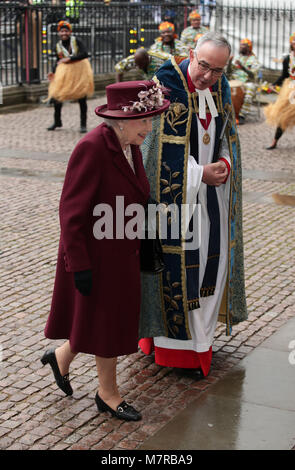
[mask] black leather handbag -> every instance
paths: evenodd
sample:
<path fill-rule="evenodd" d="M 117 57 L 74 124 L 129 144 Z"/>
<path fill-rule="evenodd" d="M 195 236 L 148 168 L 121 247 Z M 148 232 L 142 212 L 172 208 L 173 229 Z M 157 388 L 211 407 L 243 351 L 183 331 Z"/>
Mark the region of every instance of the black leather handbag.
<path fill-rule="evenodd" d="M 165 265 L 163 259 L 163 253 L 161 243 L 157 232 L 155 239 L 151 239 L 147 238 L 141 240 L 140 255 L 140 268 L 142 272 L 152 273 L 156 274 L 161 273 L 164 269 Z"/>
<path fill-rule="evenodd" d="M 147 273 L 156 274 L 160 273 L 164 270 L 165 266 L 163 258 L 163 252 L 161 242 L 159 237 L 158 230 L 154 231 L 155 238 L 150 237 L 151 233 L 148 229 L 148 213 L 146 207 L 145 216 L 145 230 L 144 237 L 141 241 L 140 254 L 140 267 L 141 271 Z M 153 203 L 156 201 L 149 199 L 149 203 Z"/>

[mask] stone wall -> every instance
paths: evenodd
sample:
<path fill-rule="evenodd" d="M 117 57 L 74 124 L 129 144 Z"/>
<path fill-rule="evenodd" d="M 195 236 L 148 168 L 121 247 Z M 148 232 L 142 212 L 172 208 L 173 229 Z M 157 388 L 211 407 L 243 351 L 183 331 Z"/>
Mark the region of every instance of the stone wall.
<path fill-rule="evenodd" d="M 27 85 L 26 84 L 3 87 L 3 104 L 0 108 L 0 112 L 6 111 L 5 109 L 13 107 L 19 107 L 26 105 L 38 104 L 44 100 L 46 100 L 48 87 L 48 82 L 41 82 L 43 83 Z M 94 77 L 95 87 L 95 95 L 105 94 L 105 87 L 110 84 L 115 82 L 115 73 L 108 73 L 110 74 L 97 75 Z M 124 74 L 123 81 L 132 80 L 137 80 L 142 78 L 141 72 L 134 71 L 132 71 Z"/>
<path fill-rule="evenodd" d="M 3 88 L 3 104 L 0 108 L 0 113 L 4 113 L 7 108 L 16 107 L 20 107 L 27 105 L 38 104 L 47 98 L 48 82 L 43 82 L 39 84 L 26 85 L 28 84 L 9 86 Z M 95 83 L 95 95 L 105 94 L 105 88 L 107 85 L 115 82 L 115 73 L 110 73 L 108 74 L 96 75 L 94 79 Z M 267 81 L 271 83 L 281 74 L 277 71 L 265 70 L 263 72 L 263 81 Z M 139 71 L 131 71 L 124 74 L 123 81 L 131 80 L 137 80 L 143 78 Z"/>

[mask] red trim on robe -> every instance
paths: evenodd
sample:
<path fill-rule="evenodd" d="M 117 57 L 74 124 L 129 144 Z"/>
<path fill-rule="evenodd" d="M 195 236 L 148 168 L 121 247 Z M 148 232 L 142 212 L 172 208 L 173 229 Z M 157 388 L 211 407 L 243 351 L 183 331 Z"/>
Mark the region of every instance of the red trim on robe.
<path fill-rule="evenodd" d="M 223 180 L 223 184 L 225 184 L 227 180 L 230 173 L 231 168 L 229 162 L 227 161 L 228 160 L 222 157 L 220 157 L 219 160 L 222 161 L 226 164 L 228 173 L 224 181 Z"/>
<path fill-rule="evenodd" d="M 195 351 L 187 350 L 170 349 L 154 346 L 153 338 L 144 338 L 139 341 L 139 345 L 141 349 L 144 353 L 148 355 L 155 351 L 155 362 L 159 365 L 167 367 L 184 368 L 194 368 L 198 369 L 201 368 L 204 376 L 208 375 L 210 370 L 212 358 L 212 346 L 208 351 L 200 353 Z"/>
<path fill-rule="evenodd" d="M 206 120 L 204 119 L 200 119 L 198 115 L 198 117 L 204 129 L 207 130 L 211 121 L 211 117 L 212 119 L 211 113 L 206 113 Z M 193 83 L 189 74 L 189 69 L 187 69 L 187 78 L 188 88 L 190 92 L 191 93 L 193 93 L 195 91 L 195 87 Z M 223 184 L 225 184 L 230 173 L 231 168 L 227 160 L 223 158 L 219 158 L 219 160 L 224 161 L 226 165 L 227 166 L 228 174 L 224 181 L 223 180 Z M 210 90 L 211 92 L 211 87 Z"/>
<path fill-rule="evenodd" d="M 200 122 L 202 126 L 205 130 L 207 130 L 210 124 L 212 118 L 211 113 L 206 113 L 206 119 L 200 119 L 198 115 L 197 115 Z M 195 87 L 193 83 L 189 74 L 189 69 L 187 69 L 187 80 L 189 92 L 191 93 L 195 92 Z M 210 90 L 211 92 L 211 87 Z"/>

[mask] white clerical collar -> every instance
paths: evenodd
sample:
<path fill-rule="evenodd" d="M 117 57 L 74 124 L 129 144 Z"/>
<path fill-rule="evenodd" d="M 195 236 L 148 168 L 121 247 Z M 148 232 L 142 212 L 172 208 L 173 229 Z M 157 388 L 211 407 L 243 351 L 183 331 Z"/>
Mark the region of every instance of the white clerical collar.
<path fill-rule="evenodd" d="M 208 105 L 212 118 L 218 117 L 218 113 L 211 93 L 208 87 L 204 90 L 200 90 L 196 88 L 195 87 L 195 91 L 198 93 L 199 97 L 199 118 L 202 119 L 206 119 L 206 100 Z M 188 70 L 189 76 L 190 74 L 190 64 Z"/>

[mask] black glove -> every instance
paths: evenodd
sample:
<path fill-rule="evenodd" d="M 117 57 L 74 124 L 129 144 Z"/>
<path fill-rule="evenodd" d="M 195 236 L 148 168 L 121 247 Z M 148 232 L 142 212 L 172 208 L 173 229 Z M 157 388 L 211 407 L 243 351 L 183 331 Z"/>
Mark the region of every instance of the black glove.
<path fill-rule="evenodd" d="M 90 270 L 87 270 L 83 271 L 75 272 L 74 275 L 75 286 L 81 294 L 85 296 L 89 296 L 91 292 L 92 288 L 92 271 Z"/>

